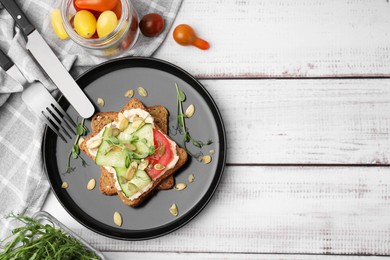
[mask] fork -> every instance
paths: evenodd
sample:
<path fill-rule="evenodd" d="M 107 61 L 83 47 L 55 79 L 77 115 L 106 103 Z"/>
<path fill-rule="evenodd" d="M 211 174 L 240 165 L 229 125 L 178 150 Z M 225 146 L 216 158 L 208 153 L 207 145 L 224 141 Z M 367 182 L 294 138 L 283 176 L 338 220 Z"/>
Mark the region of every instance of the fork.
<path fill-rule="evenodd" d="M 32 111 L 36 113 L 63 141 L 67 143 L 65 136 L 61 134 L 60 129 L 68 138 L 73 139 L 69 132 L 76 136 L 74 129 L 76 126 L 75 122 L 69 116 L 62 108 L 53 97 L 47 90 L 40 82 L 35 82 L 26 88 L 22 93 L 22 99 Z"/>
<path fill-rule="evenodd" d="M 39 82 L 34 82 L 24 89 L 22 93 L 22 99 L 32 111 L 36 113 L 63 141 L 67 143 L 66 137 L 72 139 L 71 134 L 77 135 L 74 129 L 76 125 L 74 121 L 70 117 L 62 108 L 44 86 Z M 23 86 L 26 85 L 27 81 L 9 57 L 5 53 L 0 50 L 0 67 L 2 67 L 6 73 L 18 82 Z M 60 131 L 61 131 L 65 134 L 63 135 Z"/>

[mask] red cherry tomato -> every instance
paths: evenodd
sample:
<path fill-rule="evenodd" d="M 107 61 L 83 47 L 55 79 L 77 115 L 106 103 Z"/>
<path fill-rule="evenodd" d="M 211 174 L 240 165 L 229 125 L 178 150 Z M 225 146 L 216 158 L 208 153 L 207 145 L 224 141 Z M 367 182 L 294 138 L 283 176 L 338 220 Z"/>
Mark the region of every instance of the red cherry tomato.
<path fill-rule="evenodd" d="M 154 144 L 156 148 L 156 153 L 148 157 L 149 162 L 153 165 L 157 163 L 164 165 L 162 166 L 167 166 L 172 159 L 173 157 L 173 153 L 170 147 L 170 144 L 167 138 L 161 133 L 157 130 L 153 128 L 154 138 Z M 150 169 L 146 168 L 145 170 L 146 170 L 149 176 L 153 179 L 157 178 L 161 172 L 161 170 L 157 170 L 154 168 Z M 159 152 L 159 151 L 163 151 L 164 152 Z"/>
<path fill-rule="evenodd" d="M 102 12 L 109 10 L 111 10 L 118 4 L 119 0 L 75 0 L 74 3 L 76 10 L 78 9 L 83 10 L 87 9 L 88 10 L 92 10 Z"/>
<path fill-rule="evenodd" d="M 162 16 L 156 13 L 151 13 L 144 16 L 143 17 L 140 22 L 139 26 L 142 33 L 144 35 L 148 37 L 153 37 L 157 36 L 163 31 L 164 27 L 164 20 Z"/>

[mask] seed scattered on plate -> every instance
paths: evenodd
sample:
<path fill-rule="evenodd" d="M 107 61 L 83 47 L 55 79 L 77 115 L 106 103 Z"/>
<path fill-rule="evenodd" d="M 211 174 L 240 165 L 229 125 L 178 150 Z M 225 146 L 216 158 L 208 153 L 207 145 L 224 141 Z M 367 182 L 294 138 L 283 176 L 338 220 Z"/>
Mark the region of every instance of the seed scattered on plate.
<path fill-rule="evenodd" d="M 184 183 L 179 183 L 175 185 L 174 188 L 176 190 L 180 190 L 178 191 L 183 190 L 188 186 Z"/>
<path fill-rule="evenodd" d="M 124 95 L 125 96 L 129 98 L 132 98 L 134 95 L 134 90 L 132 89 L 130 89 L 126 91 Z"/>
<path fill-rule="evenodd" d="M 210 155 L 211 155 L 215 154 L 215 150 L 211 150 L 209 151 Z"/>
<path fill-rule="evenodd" d="M 68 183 L 64 181 L 61 186 L 61 188 L 66 189 L 67 189 L 69 185 L 68 184 Z"/>
<path fill-rule="evenodd" d="M 105 105 L 105 102 L 103 98 L 98 98 L 97 100 L 97 104 L 102 107 Z"/>
<path fill-rule="evenodd" d="M 185 114 L 187 118 L 188 118 L 192 117 L 195 111 L 195 108 L 193 104 L 192 104 L 186 109 Z"/>
<path fill-rule="evenodd" d="M 95 179 L 91 179 L 88 183 L 87 185 L 87 189 L 89 190 L 93 190 L 96 184 L 96 180 Z"/>
<path fill-rule="evenodd" d="M 143 97 L 146 97 L 148 94 L 146 90 L 144 89 L 146 88 L 144 88 L 140 86 L 140 87 L 137 88 L 138 94 Z"/>
<path fill-rule="evenodd" d="M 116 211 L 114 214 L 113 218 L 114 222 L 117 226 L 122 226 L 122 217 L 120 213 Z"/>
<path fill-rule="evenodd" d="M 203 159 L 201 159 L 204 164 L 209 164 L 211 161 L 212 160 L 210 155 L 206 155 L 201 158 Z"/>
<path fill-rule="evenodd" d="M 195 179 L 195 178 L 193 174 L 191 174 L 188 176 L 188 180 L 191 184 Z"/>
<path fill-rule="evenodd" d="M 178 216 L 178 209 L 175 203 L 173 203 L 169 209 L 170 213 L 174 216 L 176 216 L 174 217 Z"/>

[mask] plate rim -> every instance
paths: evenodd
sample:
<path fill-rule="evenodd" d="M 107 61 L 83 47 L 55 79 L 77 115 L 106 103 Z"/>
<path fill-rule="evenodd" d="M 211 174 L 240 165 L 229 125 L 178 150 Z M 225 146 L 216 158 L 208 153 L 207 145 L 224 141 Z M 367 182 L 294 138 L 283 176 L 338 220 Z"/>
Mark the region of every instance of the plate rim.
<path fill-rule="evenodd" d="M 217 166 L 215 171 L 215 175 L 205 194 L 200 199 L 188 212 L 179 219 L 164 225 L 148 229 L 136 230 L 132 231 L 127 229 L 125 231 L 116 234 L 111 232 L 109 233 L 102 231 L 105 229 L 112 229 L 112 227 L 92 218 L 92 222 L 98 222 L 99 225 L 92 225 L 88 220 L 79 215 L 87 215 L 77 204 L 73 202 L 77 208 L 69 209 L 63 200 L 64 195 L 60 196 L 58 192 L 59 187 L 54 185 L 51 175 L 48 172 L 48 164 L 46 156 L 48 152 L 46 148 L 50 133 L 55 136 L 55 134 L 46 126 L 43 134 L 42 149 L 42 155 L 44 170 L 50 184 L 51 190 L 55 195 L 62 207 L 79 223 L 88 229 L 94 232 L 107 237 L 121 240 L 132 241 L 138 241 L 156 238 L 174 232 L 188 223 L 203 211 L 214 195 L 220 183 L 226 166 L 227 148 L 227 143 L 225 127 L 220 111 L 213 98 L 207 90 L 196 78 L 186 71 L 178 66 L 167 61 L 151 57 L 122 57 L 109 60 L 91 67 L 75 79 L 76 83 L 84 82 L 80 89 L 84 89 L 87 85 L 89 74 L 97 70 L 103 70 L 105 66 L 119 64 L 125 62 L 132 62 L 139 63 L 146 62 L 146 65 L 153 63 L 167 67 L 167 70 L 158 69 L 152 67 L 135 65 L 125 66 L 122 68 L 137 68 L 142 67 L 151 68 L 166 72 L 179 78 L 186 82 L 190 87 L 194 88 L 193 84 L 191 84 L 185 79 L 168 71 L 171 70 L 176 70 L 177 73 L 184 75 L 196 85 L 199 89 L 195 89 L 206 103 L 211 103 L 212 107 L 210 109 L 215 118 L 218 132 L 220 153 Z M 57 100 L 60 104 L 69 104 L 61 94 Z M 91 77 L 95 80 L 103 75 L 108 73 L 104 73 L 101 75 Z M 57 149 L 56 142 L 54 142 L 55 152 Z M 100 229 L 101 226 L 107 226 L 107 228 Z M 119 67 L 111 71 L 119 70 Z M 121 234 L 127 234 L 125 237 Z M 199 90 L 203 92 L 199 94 Z"/>

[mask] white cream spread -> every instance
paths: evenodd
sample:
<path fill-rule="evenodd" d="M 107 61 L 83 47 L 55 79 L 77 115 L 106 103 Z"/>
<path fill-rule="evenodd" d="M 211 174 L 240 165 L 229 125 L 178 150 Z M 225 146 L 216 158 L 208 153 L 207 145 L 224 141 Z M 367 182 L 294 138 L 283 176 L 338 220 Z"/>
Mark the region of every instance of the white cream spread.
<path fill-rule="evenodd" d="M 171 140 L 167 138 L 170 144 L 170 148 L 173 153 L 173 157 L 169 164 L 165 167 L 157 177 L 153 179 L 153 181 L 129 198 L 131 200 L 137 199 L 139 196 L 151 188 L 155 180 L 166 172 L 174 167 L 179 159 L 176 148 L 176 143 Z M 153 117 L 146 111 L 142 109 L 136 108 L 137 109 L 124 110 L 123 114 L 127 120 L 131 123 L 133 122 L 135 117 L 141 117 L 144 121 L 146 123 L 152 124 L 153 128 L 155 128 L 154 123 Z M 96 157 L 97 152 L 99 147 L 91 149 L 89 147 L 90 144 L 96 140 L 101 140 L 103 135 L 104 130 L 108 127 L 119 127 L 119 121 L 114 121 L 106 125 L 105 125 L 101 131 L 93 137 L 88 140 L 86 144 L 88 151 L 92 156 Z M 115 181 L 115 186 L 117 190 L 122 190 L 117 179 L 116 173 L 114 168 L 107 166 L 103 166 L 106 170 L 113 174 Z"/>

